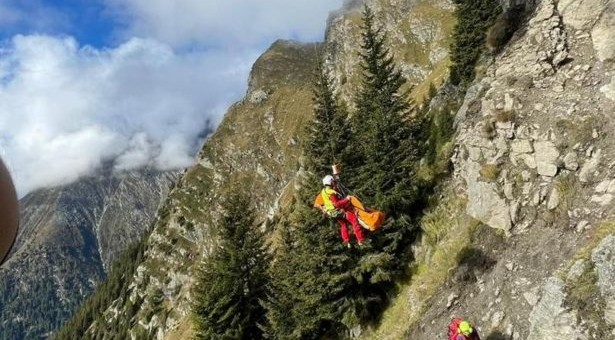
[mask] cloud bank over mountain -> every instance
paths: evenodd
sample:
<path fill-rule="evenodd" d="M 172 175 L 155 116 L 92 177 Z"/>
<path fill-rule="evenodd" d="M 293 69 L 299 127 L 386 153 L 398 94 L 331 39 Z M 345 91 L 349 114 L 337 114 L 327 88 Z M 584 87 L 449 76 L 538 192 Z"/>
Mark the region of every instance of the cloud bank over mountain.
<path fill-rule="evenodd" d="M 104 10 L 107 15 L 117 19 L 113 31 L 81 32 L 81 36 L 103 34 L 107 38 L 93 37 L 95 41 L 108 40 L 118 41 L 110 46 L 94 46 L 82 43 L 72 36 L 69 29 L 66 34 L 56 34 L 63 28 L 53 26 L 52 20 L 41 29 L 28 30 L 28 19 L 21 16 L 23 9 L 8 1 L 0 12 L 12 14 L 0 20 L 0 26 L 20 25 L 25 32 L 5 39 L 0 46 L 0 153 L 13 173 L 20 196 L 38 188 L 69 183 L 108 164 L 118 171 L 150 166 L 160 169 L 175 169 L 188 166 L 203 140 L 205 132 L 216 126 L 228 106 L 244 94 L 251 65 L 259 54 L 276 38 L 294 38 L 305 41 L 321 40 L 323 24 L 330 10 L 340 6 L 341 2 L 320 0 L 309 3 L 297 4 L 275 0 L 258 2 L 243 0 L 206 2 L 194 0 L 162 1 L 126 0 L 106 0 Z M 47 12 L 63 14 L 60 9 L 47 8 Z"/>

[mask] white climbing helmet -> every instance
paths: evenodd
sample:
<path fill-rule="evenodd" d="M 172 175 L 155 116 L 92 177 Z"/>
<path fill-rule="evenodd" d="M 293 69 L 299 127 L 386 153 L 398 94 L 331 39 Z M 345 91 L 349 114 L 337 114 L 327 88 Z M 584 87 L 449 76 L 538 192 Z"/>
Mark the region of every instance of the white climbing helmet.
<path fill-rule="evenodd" d="M 331 186 L 333 184 L 334 180 L 334 178 L 330 175 L 326 175 L 323 179 L 322 181 L 323 185 L 327 186 Z"/>

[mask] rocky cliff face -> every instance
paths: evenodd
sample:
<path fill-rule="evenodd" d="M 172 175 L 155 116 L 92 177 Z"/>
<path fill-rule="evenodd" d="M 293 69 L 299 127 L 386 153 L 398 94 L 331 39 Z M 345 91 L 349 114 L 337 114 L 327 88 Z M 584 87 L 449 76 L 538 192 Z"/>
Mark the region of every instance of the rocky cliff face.
<path fill-rule="evenodd" d="M 129 245 L 139 240 L 154 218 L 156 212 L 166 196 L 177 174 L 169 172 L 132 171 L 127 173 L 88 178 L 67 186 L 40 190 L 29 194 L 20 201 L 21 211 L 21 228 L 11 257 L 0 270 L 0 304 L 2 312 L 0 322 L 0 337 L 7 339 L 31 338 L 39 337 L 56 328 L 72 314 L 74 310 L 104 277 L 111 262 Z"/>
<path fill-rule="evenodd" d="M 446 326 L 452 315 L 461 315 L 475 323 L 485 339 L 615 339 L 612 282 L 605 283 L 613 274 L 613 199 L 615 194 L 613 140 L 613 78 L 615 55 L 612 43 L 605 43 L 604 32 L 615 33 L 615 1 L 561 1 L 543 0 L 534 2 L 524 24 L 501 54 L 486 62 L 481 74 L 467 93 L 461 109 L 456 113 L 457 131 L 453 178 L 444 190 L 442 202 L 424 220 L 424 230 L 429 230 L 435 218 L 445 230 L 436 243 L 425 237 L 415 250 L 420 264 L 411 283 L 405 287 L 392 310 L 402 311 L 406 322 L 396 329 L 381 327 L 366 337 L 419 339 L 430 338 L 445 339 Z M 465 215 L 454 223 L 444 222 L 438 214 Z M 383 324 L 388 325 L 398 318 L 389 311 Z M 442 259 L 443 254 L 454 260 Z"/>

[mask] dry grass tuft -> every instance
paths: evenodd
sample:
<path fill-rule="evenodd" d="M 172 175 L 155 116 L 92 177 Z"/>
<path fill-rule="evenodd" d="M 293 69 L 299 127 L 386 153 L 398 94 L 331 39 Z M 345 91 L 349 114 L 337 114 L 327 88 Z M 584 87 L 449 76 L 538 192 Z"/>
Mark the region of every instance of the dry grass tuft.
<path fill-rule="evenodd" d="M 485 179 L 491 181 L 495 181 L 499 175 L 500 174 L 500 170 L 497 165 L 488 163 L 483 165 L 479 171 L 480 175 Z"/>
<path fill-rule="evenodd" d="M 502 123 L 509 122 L 514 122 L 515 120 L 515 113 L 512 111 L 497 110 L 495 113 L 495 120 Z"/>
<path fill-rule="evenodd" d="M 483 121 L 481 129 L 482 137 L 492 140 L 497 134 L 497 132 L 495 126 L 495 121 L 493 120 L 485 120 L 487 121 Z"/>

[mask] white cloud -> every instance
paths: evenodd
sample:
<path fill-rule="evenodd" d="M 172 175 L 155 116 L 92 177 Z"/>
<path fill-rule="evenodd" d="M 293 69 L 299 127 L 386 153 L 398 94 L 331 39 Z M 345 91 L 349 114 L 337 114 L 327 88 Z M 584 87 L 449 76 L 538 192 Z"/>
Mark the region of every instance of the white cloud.
<path fill-rule="evenodd" d="M 342 0 L 321 0 L 299 1 L 277 0 L 119 0 L 106 0 L 113 12 L 124 20 L 128 27 L 127 35 L 150 36 L 175 46 L 182 46 L 193 43 L 199 43 L 204 45 L 225 46 L 231 48 L 241 48 L 247 46 L 255 46 L 271 42 L 278 38 L 293 38 L 304 41 L 320 41 L 323 37 L 325 22 L 329 12 L 342 6 Z"/>
<path fill-rule="evenodd" d="M 242 95 L 245 90 L 245 80 L 256 53 L 240 56 L 226 53 L 200 52 L 179 55 L 166 45 L 148 39 L 132 39 L 114 49 L 97 49 L 79 46 L 71 37 L 62 39 L 48 36 L 17 36 L 0 49 L 0 149 L 15 176 L 18 191 L 23 194 L 37 188 L 70 182 L 99 168 L 105 161 L 114 160 L 116 168 L 124 170 L 148 165 L 163 169 L 179 168 L 190 165 L 198 144 L 199 136 L 210 122 L 216 125 L 220 118 L 221 106 L 225 107 Z"/>
<path fill-rule="evenodd" d="M 208 121 L 214 128 L 230 103 L 238 99 L 245 93 L 248 73 L 254 60 L 277 38 L 290 38 L 305 41 L 322 40 L 328 11 L 341 7 L 342 0 L 289 1 L 283 0 L 102 0 L 106 5 L 104 15 L 117 19 L 120 24 L 111 32 L 99 32 L 107 37 L 111 34 L 116 38 L 117 46 L 102 48 L 83 46 L 70 37 L 60 37 L 54 34 L 68 34 L 75 29 L 74 12 L 70 15 L 37 0 L 7 0 L 0 3 L 0 27 L 11 33 L 22 28 L 28 31 L 49 32 L 55 35 L 17 35 L 8 41 L 0 42 L 0 153 L 13 173 L 18 190 L 21 195 L 38 188 L 69 183 L 111 162 L 118 171 L 147 166 L 163 169 L 180 168 L 190 165 Z M 88 30 L 86 36 L 99 33 Z"/>

